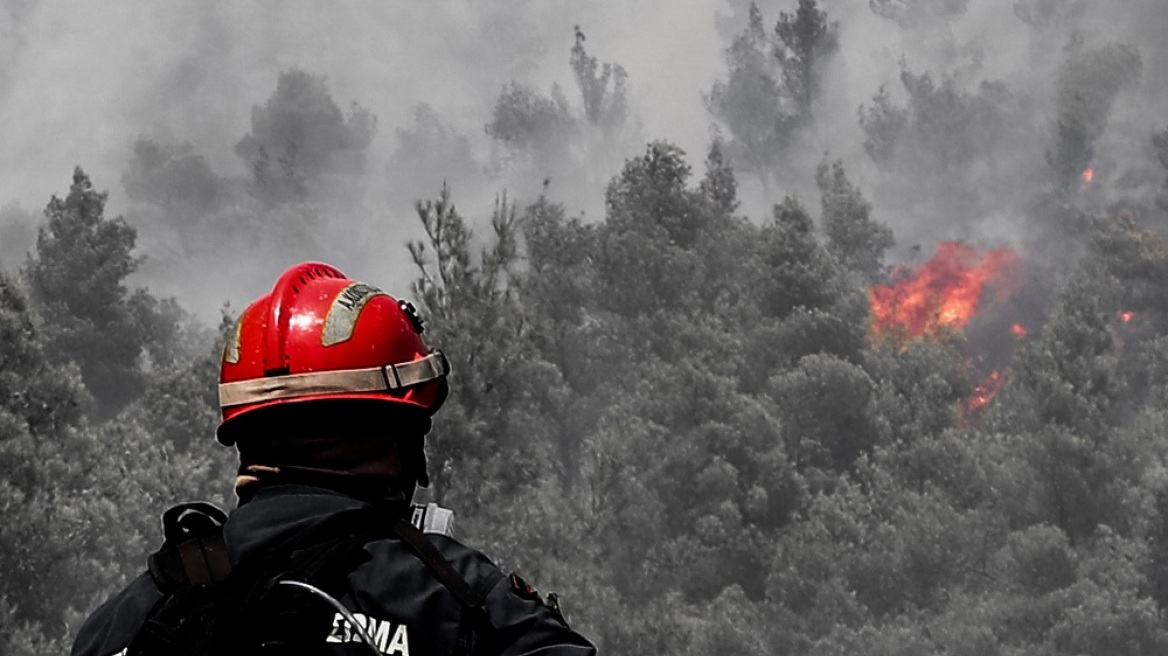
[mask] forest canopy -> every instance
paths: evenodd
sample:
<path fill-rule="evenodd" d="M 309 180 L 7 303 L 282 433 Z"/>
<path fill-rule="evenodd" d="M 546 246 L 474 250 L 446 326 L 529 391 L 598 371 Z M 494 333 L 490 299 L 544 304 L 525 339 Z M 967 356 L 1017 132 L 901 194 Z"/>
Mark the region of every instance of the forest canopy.
<path fill-rule="evenodd" d="M 391 254 L 412 266 L 413 285 L 394 293 L 415 303 L 452 366 L 451 395 L 426 442 L 432 485 L 422 497 L 455 509 L 461 538 L 561 599 L 570 622 L 610 654 L 1146 655 L 1168 653 L 1168 227 L 1168 122 L 1116 112 L 1118 100 L 1138 90 L 1147 55 L 1131 44 L 1067 36 L 1051 79 L 1030 87 L 902 62 L 899 88 L 876 87 L 851 116 L 860 162 L 817 150 L 848 31 L 825 2 L 797 0 L 777 9 L 739 2 L 722 18 L 724 75 L 699 99 L 714 128 L 704 154 L 643 135 L 628 93 L 640 80 L 595 49 L 580 25 L 565 33 L 561 56 L 572 78 L 545 91 L 523 79 L 507 82 L 480 115 L 492 169 L 525 182 L 477 208 L 462 205 L 459 186 L 482 169 L 472 142 L 431 107 L 419 104 L 386 162 L 370 146 L 384 125 L 357 101 L 342 110 L 323 74 L 291 68 L 271 75 L 268 97 L 251 108 L 249 130 L 227 145 L 243 168 L 219 171 L 194 143 L 135 138 L 124 171 L 66 171 L 41 215 L 0 224 L 0 653 L 21 656 L 64 652 L 85 615 L 139 572 L 160 541 L 157 518 L 166 506 L 194 498 L 232 506 L 233 453 L 214 444 L 218 362 L 233 307 L 214 326 L 144 284 L 161 268 L 271 282 L 267 256 L 327 260 L 347 247 Z M 872 14 L 897 29 L 940 34 L 969 11 L 969 2 L 873 2 Z M 395 194 L 417 189 L 413 230 L 405 235 L 368 204 L 370 178 L 385 173 Z M 1068 18 L 1047 2 L 1017 2 L 1014 20 L 1045 40 Z M 936 212 L 937 223 L 904 239 L 884 218 L 895 212 Z M 979 238 L 974 226 L 991 214 L 1017 222 L 1013 241 Z M 602 216 L 575 213 L 571 202 L 595 183 Z M 1116 123 L 1143 155 L 1122 161 L 1112 146 Z M 345 224 L 352 213 L 368 213 L 383 223 Z M 449 183 L 422 179 L 447 166 Z M 566 179 L 580 186 L 558 197 Z"/>

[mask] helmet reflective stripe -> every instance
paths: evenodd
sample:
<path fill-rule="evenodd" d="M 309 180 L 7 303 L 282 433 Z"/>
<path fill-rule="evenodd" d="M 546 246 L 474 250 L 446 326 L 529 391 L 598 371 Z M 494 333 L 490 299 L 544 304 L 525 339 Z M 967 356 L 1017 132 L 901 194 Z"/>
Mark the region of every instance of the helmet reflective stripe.
<path fill-rule="evenodd" d="M 419 360 L 370 368 L 304 373 L 225 383 L 219 385 L 220 408 L 307 396 L 325 395 L 337 393 L 390 391 L 404 388 L 441 378 L 449 373 L 449 364 L 441 351 L 435 350 Z"/>
<path fill-rule="evenodd" d="M 232 330 L 230 338 L 225 346 L 223 361 L 230 364 L 237 364 L 240 360 L 242 315 L 235 320 Z"/>
<path fill-rule="evenodd" d="M 346 341 L 351 338 L 358 318 L 362 310 L 371 298 L 375 296 L 389 296 L 379 288 L 363 283 L 355 282 L 342 289 L 337 295 L 330 306 L 326 316 L 321 337 L 322 346 L 328 347 Z"/>

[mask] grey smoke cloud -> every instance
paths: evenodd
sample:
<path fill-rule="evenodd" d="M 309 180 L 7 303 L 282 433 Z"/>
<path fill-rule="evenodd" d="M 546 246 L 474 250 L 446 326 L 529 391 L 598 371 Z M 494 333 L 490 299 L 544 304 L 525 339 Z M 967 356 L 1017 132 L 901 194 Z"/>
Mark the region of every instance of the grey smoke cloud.
<path fill-rule="evenodd" d="M 329 91 L 343 110 L 353 101 L 378 117 L 364 194 L 321 221 L 321 254 L 349 272 L 405 293 L 412 275 L 402 242 L 417 235 L 411 202 L 436 195 L 435 172 L 418 178 L 419 189 L 400 188 L 385 178 L 400 165 L 398 132 L 413 129 L 420 104 L 454 132 L 452 153 L 466 152 L 458 138 L 469 144 L 475 165 L 450 164 L 459 177 L 454 199 L 467 217 L 485 218 L 495 194 L 505 188 L 529 194 L 540 185 L 491 168 L 492 146 L 483 129 L 501 88 L 514 80 L 546 94 L 556 82 L 579 110 L 568 59 L 575 24 L 587 32 L 589 53 L 628 70 L 631 109 L 645 139 L 667 139 L 683 147 L 698 169 L 711 137 L 711 121 L 701 97 L 725 71 L 723 51 L 730 44 L 717 25 L 732 25 L 746 5 L 738 0 L 704 0 L 700 2 L 524 0 L 506 3 L 239 3 L 190 0 L 158 3 L 8 0 L 0 18 L 0 205 L 18 203 L 0 221 L 38 213 L 52 193 L 64 193 L 73 165 L 82 164 L 100 188 L 111 190 L 110 213 L 129 208 L 120 180 L 138 136 L 168 143 L 189 142 L 219 175 L 241 177 L 249 173 L 233 147 L 249 131 L 251 109 L 270 98 L 280 72 L 295 68 L 326 77 Z M 1138 81 L 1119 95 L 1097 150 L 1117 167 L 1140 168 L 1156 184 L 1150 132 L 1168 127 L 1168 52 L 1159 33 L 1168 22 L 1168 5 L 1160 0 L 1050 3 L 1044 0 L 974 0 L 948 23 L 901 24 L 876 15 L 865 0 L 824 0 L 821 5 L 840 26 L 841 53 L 828 66 L 814 129 L 799 147 L 789 179 L 770 198 L 745 179 L 743 211 L 761 219 L 784 192 L 796 195 L 810 208 L 817 205 L 813 174 L 824 157 L 843 160 L 852 179 L 875 204 L 875 216 L 894 227 L 903 246 L 949 235 L 991 241 L 1020 241 L 1021 208 L 1003 203 L 961 222 L 944 212 L 949 200 L 940 192 L 917 188 L 911 198 L 865 152 L 857 112 L 883 85 L 902 103 L 901 67 L 939 79 L 947 73 L 972 92 L 982 80 L 997 80 L 1030 99 L 1033 123 L 1021 157 L 1040 161 L 1052 129 L 1055 76 L 1073 32 L 1090 44 L 1129 43 L 1138 48 L 1144 64 Z M 265 286 L 283 262 L 279 258 L 199 263 L 200 278 L 176 274 L 168 255 L 151 254 L 151 227 L 140 225 L 140 246 L 149 259 L 138 282 L 161 294 L 173 294 L 204 318 L 213 319 L 224 299 L 238 307 Z M 571 180 L 551 180 L 551 197 L 570 200 L 569 211 L 595 217 L 602 213 L 602 182 L 583 190 Z M 795 1 L 759 1 L 768 27 Z M 377 246 L 352 253 L 342 244 L 342 235 Z M 644 145 L 630 142 L 629 155 Z"/>

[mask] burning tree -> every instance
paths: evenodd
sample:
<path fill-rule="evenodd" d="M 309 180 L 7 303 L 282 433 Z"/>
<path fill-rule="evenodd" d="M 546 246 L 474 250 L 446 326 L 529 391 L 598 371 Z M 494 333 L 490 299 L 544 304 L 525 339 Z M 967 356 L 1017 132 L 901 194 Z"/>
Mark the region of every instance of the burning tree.
<path fill-rule="evenodd" d="M 895 269 L 891 283 L 874 285 L 869 288 L 872 338 L 878 342 L 892 342 L 904 350 L 908 341 L 921 339 L 936 340 L 947 334 L 961 334 L 975 318 L 985 302 L 1001 303 L 1015 293 L 1021 281 L 1018 253 L 1008 248 L 980 251 L 962 242 L 950 241 L 939 244 L 934 256 L 921 266 Z M 998 369 L 986 374 L 983 369 L 984 380 L 973 387 L 972 394 L 958 407 L 958 422 L 968 422 L 980 415 L 1005 385 L 1005 375 Z M 1021 326 L 1013 323 L 1007 330 L 1016 337 Z"/>
<path fill-rule="evenodd" d="M 987 291 L 1000 301 L 1009 297 L 1018 287 L 1018 254 L 1010 248 L 1001 248 L 983 253 L 964 243 L 952 241 L 939 244 L 935 256 L 918 268 L 901 268 L 893 272 L 893 283 L 872 286 L 869 291 L 872 314 L 872 330 L 875 337 L 891 336 L 910 338 L 933 336 L 948 330 L 960 330 L 966 327 L 977 312 Z"/>

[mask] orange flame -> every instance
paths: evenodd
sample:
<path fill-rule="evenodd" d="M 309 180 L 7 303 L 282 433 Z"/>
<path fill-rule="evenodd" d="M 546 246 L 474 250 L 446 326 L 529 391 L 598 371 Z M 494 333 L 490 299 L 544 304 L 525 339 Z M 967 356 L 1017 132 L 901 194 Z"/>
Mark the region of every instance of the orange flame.
<path fill-rule="evenodd" d="M 1117 316 L 1120 321 L 1124 323 L 1130 323 L 1136 314 L 1132 311 L 1128 310 L 1118 311 Z"/>
<path fill-rule="evenodd" d="M 902 279 L 890 285 L 873 285 L 869 291 L 873 335 L 879 336 L 886 333 L 903 334 L 912 337 L 935 335 L 944 330 L 962 330 L 977 312 L 986 288 L 992 286 L 999 300 L 1003 300 L 1014 292 L 1018 283 L 1018 255 L 1010 248 L 1001 248 L 982 253 L 962 242 L 940 242 L 934 257 L 914 271 L 900 271 Z"/>
<path fill-rule="evenodd" d="M 1093 168 L 1087 168 L 1082 172 L 1081 177 L 1084 186 L 1086 186 L 1093 182 L 1095 175 Z"/>
<path fill-rule="evenodd" d="M 1016 323 L 1011 326 L 1011 332 L 1016 338 L 1020 338 L 1024 337 L 1028 335 L 1028 331 L 1025 327 L 1018 323 Z"/>
<path fill-rule="evenodd" d="M 966 400 L 962 408 L 962 417 L 965 421 L 981 412 L 992 401 L 1005 385 L 1005 378 L 1000 371 L 994 370 L 984 382 L 976 386 L 970 398 Z"/>

